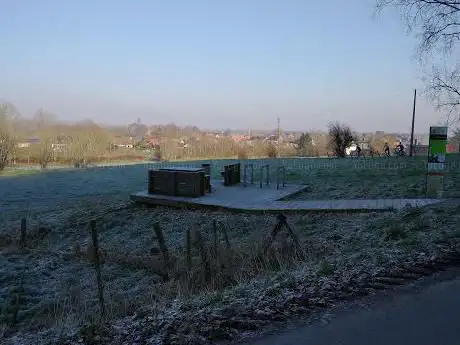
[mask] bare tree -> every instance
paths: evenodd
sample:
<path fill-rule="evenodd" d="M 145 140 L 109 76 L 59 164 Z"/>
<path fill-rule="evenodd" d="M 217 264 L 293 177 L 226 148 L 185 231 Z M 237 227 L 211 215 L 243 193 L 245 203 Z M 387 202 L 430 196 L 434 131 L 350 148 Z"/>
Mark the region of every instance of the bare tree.
<path fill-rule="evenodd" d="M 328 134 L 329 132 L 329 145 L 332 151 L 339 157 L 346 157 L 346 148 L 350 146 L 353 142 L 354 138 L 352 134 L 352 131 L 349 126 L 339 123 L 339 122 L 329 123 Z"/>
<path fill-rule="evenodd" d="M 433 65 L 432 71 L 427 73 L 427 91 L 436 105 L 447 112 L 447 121 L 451 122 L 455 113 L 455 120 L 458 120 L 460 100 L 460 65 L 456 49 L 460 39 L 460 0 L 377 0 L 377 9 L 381 10 L 385 8 L 392 7 L 400 11 L 402 17 L 410 33 L 414 34 L 420 40 L 417 50 L 419 61 L 425 64 Z"/>
<path fill-rule="evenodd" d="M 297 142 L 297 154 L 302 157 L 311 157 L 315 155 L 315 152 L 313 142 L 311 137 L 309 133 L 302 133 L 300 137 Z"/>
<path fill-rule="evenodd" d="M 11 118 L 10 107 L 6 104 L 1 104 L 0 107 L 0 171 L 4 170 L 8 165 L 14 153 L 15 146 L 15 142 L 13 134 L 11 128 Z"/>
<path fill-rule="evenodd" d="M 66 151 L 67 159 L 70 160 L 74 167 L 83 167 L 92 162 L 102 155 L 105 154 L 110 143 L 109 137 L 103 129 L 94 124 L 87 124 L 85 125 L 75 126 L 65 145 L 66 145 Z"/>
<path fill-rule="evenodd" d="M 38 144 L 34 145 L 32 155 L 39 164 L 42 169 L 47 169 L 48 165 L 52 160 L 54 156 L 53 153 L 53 141 L 50 137 L 41 136 L 40 141 Z"/>
<path fill-rule="evenodd" d="M 450 143 L 454 145 L 457 145 L 459 148 L 460 150 L 460 128 L 456 128 L 458 129 L 455 129 L 452 136 L 449 140 Z"/>
<path fill-rule="evenodd" d="M 13 137 L 12 136 L 8 131 L 1 128 L 0 129 L 0 171 L 4 170 L 8 165 L 13 155 L 15 146 L 15 142 Z"/>
<path fill-rule="evenodd" d="M 451 69 L 445 67 L 441 68 L 437 67 L 433 67 L 433 72 L 429 81 L 427 88 L 432 98 L 435 102 L 437 106 L 445 111 L 447 125 L 459 121 L 460 91 L 460 63 Z"/>
<path fill-rule="evenodd" d="M 400 11 L 402 18 L 405 22 L 410 33 L 414 34 L 420 39 L 418 50 L 420 54 L 425 55 L 435 51 L 446 53 L 452 53 L 456 45 L 460 39 L 460 1 L 456 0 L 377 0 L 377 8 L 379 11 L 388 7 L 393 7 Z"/>

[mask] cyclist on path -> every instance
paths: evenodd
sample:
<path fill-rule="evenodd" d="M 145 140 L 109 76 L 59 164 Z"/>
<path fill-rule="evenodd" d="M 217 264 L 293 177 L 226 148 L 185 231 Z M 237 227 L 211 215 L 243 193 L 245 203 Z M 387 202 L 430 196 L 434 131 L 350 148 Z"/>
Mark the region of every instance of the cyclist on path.
<path fill-rule="evenodd" d="M 387 142 L 384 144 L 384 152 L 387 157 L 391 156 L 390 155 L 390 148 Z"/>
<path fill-rule="evenodd" d="M 359 145 L 358 143 L 356 147 L 357 157 L 360 157 L 361 153 L 361 147 Z"/>

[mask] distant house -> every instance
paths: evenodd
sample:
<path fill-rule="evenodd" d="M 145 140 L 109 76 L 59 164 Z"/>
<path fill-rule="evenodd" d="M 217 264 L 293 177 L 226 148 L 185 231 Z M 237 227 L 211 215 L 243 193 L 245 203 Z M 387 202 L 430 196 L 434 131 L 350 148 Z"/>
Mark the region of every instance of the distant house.
<path fill-rule="evenodd" d="M 132 144 L 119 144 L 117 145 L 116 146 L 116 147 L 121 148 L 132 148 L 135 146 Z"/>
<path fill-rule="evenodd" d="M 153 148 L 159 146 L 161 142 L 162 141 L 158 138 L 154 137 L 149 137 L 144 141 L 146 142 L 146 146 L 149 147 Z"/>
<path fill-rule="evenodd" d="M 65 148 L 68 145 L 66 144 L 59 143 L 57 144 L 52 144 L 52 147 L 53 151 L 58 152 L 62 152 Z"/>
<path fill-rule="evenodd" d="M 277 142 L 278 140 L 278 136 L 276 135 L 270 135 L 266 137 L 265 136 L 264 141 L 274 142 Z"/>
<path fill-rule="evenodd" d="M 25 141 L 31 144 L 38 144 L 40 143 L 40 139 L 36 137 L 31 137 L 33 138 L 29 138 Z"/>
<path fill-rule="evenodd" d="M 31 145 L 38 144 L 40 143 L 40 139 L 35 137 L 31 137 L 17 143 L 17 147 L 20 148 L 27 148 L 31 146 Z"/>
<path fill-rule="evenodd" d="M 254 141 L 259 141 L 264 140 L 265 137 L 263 136 L 257 135 L 253 135 L 255 136 L 251 136 L 249 140 Z"/>
<path fill-rule="evenodd" d="M 240 135 L 236 134 L 238 135 L 232 135 L 231 138 L 234 142 L 242 142 L 247 141 L 249 140 L 249 136 L 245 135 Z"/>
<path fill-rule="evenodd" d="M 133 141 L 131 137 L 118 137 L 112 142 L 112 146 L 116 148 L 133 148 L 134 146 Z"/>

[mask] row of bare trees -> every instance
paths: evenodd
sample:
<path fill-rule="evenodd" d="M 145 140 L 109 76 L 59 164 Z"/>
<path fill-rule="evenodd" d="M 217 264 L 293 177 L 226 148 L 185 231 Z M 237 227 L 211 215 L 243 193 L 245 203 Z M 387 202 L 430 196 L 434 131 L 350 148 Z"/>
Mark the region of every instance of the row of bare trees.
<path fill-rule="evenodd" d="M 38 164 L 42 168 L 46 168 L 50 162 L 71 165 L 75 167 L 82 167 L 92 163 L 105 162 L 122 158 L 131 160 L 135 158 L 144 159 L 142 149 L 116 150 L 112 144 L 116 133 L 108 128 L 102 128 L 89 120 L 70 125 L 57 122 L 55 116 L 40 109 L 31 120 L 26 120 L 20 117 L 12 104 L 3 104 L 0 109 L 0 171 L 13 162 Z M 238 143 L 228 137 L 218 138 L 207 136 L 194 127 L 183 130 L 173 125 L 154 128 L 155 138 L 161 138 L 160 144 L 148 154 L 164 160 L 221 158 L 237 158 L 241 159 L 266 157 L 270 158 L 296 156 L 325 156 L 331 153 L 338 157 L 344 157 L 346 148 L 355 140 L 353 133 L 349 126 L 338 123 L 332 123 L 329 127 L 329 134 L 302 134 L 296 145 L 261 141 Z M 38 137 L 39 142 L 21 147 L 19 142 L 28 136 Z M 186 146 L 178 145 L 180 137 L 185 132 L 189 133 L 188 141 Z M 142 129 L 139 121 L 134 125 L 128 126 L 125 136 L 131 131 Z M 381 137 L 373 139 L 382 140 L 375 145 L 380 147 L 387 138 Z"/>
<path fill-rule="evenodd" d="M 108 131 L 90 121 L 70 125 L 57 122 L 55 116 L 41 109 L 36 112 L 32 119 L 26 119 L 21 117 L 11 103 L 0 104 L 0 170 L 16 161 L 38 164 L 43 168 L 47 167 L 50 162 L 55 161 L 80 166 L 84 165 L 107 154 L 111 137 Z M 36 138 L 38 142 L 32 143 L 25 140 L 31 136 Z"/>
<path fill-rule="evenodd" d="M 155 138 L 161 139 L 160 145 L 147 151 L 141 144 L 136 148 L 117 149 L 113 144 L 115 138 L 120 137 L 129 140 L 131 134 L 140 130 L 145 131 L 139 123 L 127 127 L 125 132 L 101 127 L 89 120 L 72 125 L 60 123 L 56 120 L 56 116 L 41 109 L 37 111 L 31 119 L 22 118 L 17 112 L 13 105 L 6 103 L 1 105 L 0 148 L 0 170 L 13 163 L 29 163 L 46 168 L 51 162 L 81 167 L 91 163 L 121 159 L 125 160 L 142 159 L 149 156 L 156 156 L 166 160 L 208 158 L 228 158 L 273 157 L 295 155 L 295 149 L 286 145 L 276 145 L 262 141 L 249 144 L 243 144 L 235 142 L 230 138 L 218 138 L 207 136 L 195 127 L 187 128 L 180 128 L 174 125 L 158 126 L 152 129 Z M 179 145 L 180 139 L 183 135 L 188 133 L 187 146 Z M 37 138 L 35 142 L 31 143 L 25 140 L 30 137 Z M 135 138 L 132 143 L 136 142 Z"/>

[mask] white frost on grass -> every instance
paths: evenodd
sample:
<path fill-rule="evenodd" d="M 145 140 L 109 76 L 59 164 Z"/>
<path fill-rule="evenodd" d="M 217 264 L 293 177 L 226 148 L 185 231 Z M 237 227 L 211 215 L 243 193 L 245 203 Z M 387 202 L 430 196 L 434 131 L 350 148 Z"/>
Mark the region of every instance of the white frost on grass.
<path fill-rule="evenodd" d="M 129 207 L 128 193 L 145 188 L 144 178 L 139 182 L 136 168 L 131 172 L 91 173 L 84 177 L 84 172 L 66 173 L 54 179 L 37 175 L 24 177 L 25 184 L 13 182 L 9 187 L 19 189 L 17 194 L 5 190 L 4 180 L 0 180 L 1 207 L 0 232 L 0 301 L 2 307 L 2 326 L 11 315 L 12 299 L 21 287 L 23 299 L 18 315 L 19 329 L 15 330 L 17 344 L 36 344 L 60 336 L 60 328 L 70 342 L 82 337 L 76 333 L 98 313 L 95 273 L 86 253 L 89 241 L 88 220 L 98 216 L 99 235 L 104 261 L 102 268 L 107 311 L 111 322 L 109 338 L 119 344 L 132 343 L 141 338 L 165 344 L 182 343 L 184 339 L 204 343 L 211 338 L 222 339 L 258 329 L 275 320 L 283 320 L 295 312 L 306 311 L 313 306 L 329 305 L 338 294 L 344 296 L 359 292 L 361 282 L 379 273 L 406 263 L 424 262 L 449 250 L 458 250 L 460 214 L 458 207 L 414 209 L 385 214 L 344 214 L 289 215 L 288 221 L 298 235 L 307 256 L 305 263 L 289 259 L 291 242 L 283 233 L 275 245 L 279 267 L 257 273 L 249 260 L 277 222 L 274 216 L 231 214 L 223 212 L 193 211 L 156 208 Z M 222 290 L 215 291 L 209 288 L 187 296 L 187 290 L 174 281 L 163 283 L 155 271 L 162 262 L 150 255 L 150 250 L 157 245 L 153 238 L 153 222 L 159 222 L 164 232 L 168 246 L 174 255 L 182 255 L 185 231 L 199 224 L 205 239 L 212 243 L 212 218 L 227 229 L 233 249 L 237 252 L 231 272 L 235 282 Z M 27 215 L 28 249 L 20 251 L 18 244 L 20 218 Z M 221 334 L 213 334 L 212 329 L 223 329 Z M 47 185 L 32 188 L 40 182 Z M 226 246 L 221 238 L 221 248 Z"/>

